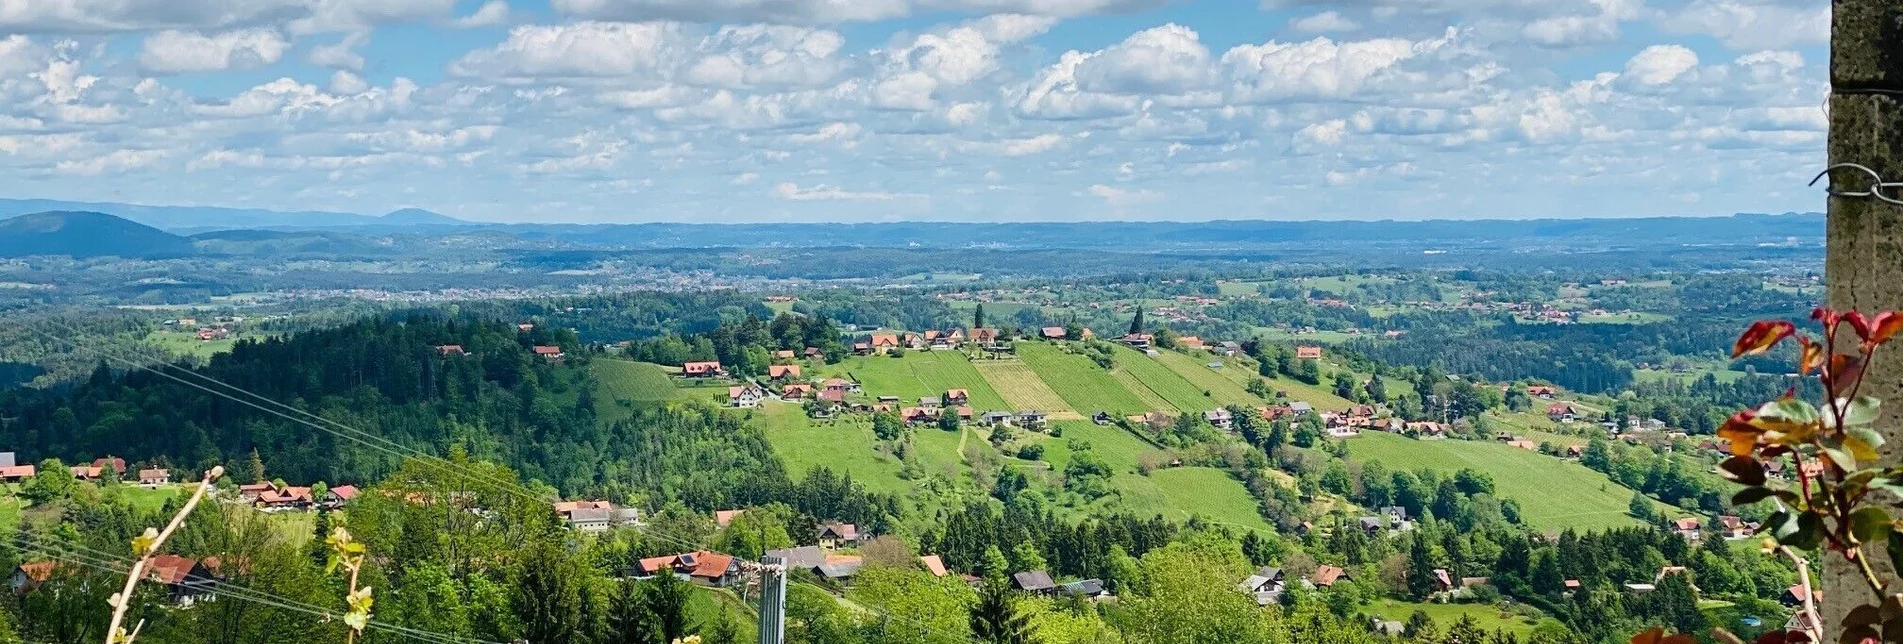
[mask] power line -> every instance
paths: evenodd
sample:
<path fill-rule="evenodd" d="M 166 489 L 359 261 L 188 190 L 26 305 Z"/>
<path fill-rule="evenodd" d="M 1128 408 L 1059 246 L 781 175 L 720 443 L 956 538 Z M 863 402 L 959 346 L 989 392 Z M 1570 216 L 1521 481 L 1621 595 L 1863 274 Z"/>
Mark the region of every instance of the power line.
<path fill-rule="evenodd" d="M 116 556 L 86 546 L 66 543 L 30 543 L 23 537 L 17 544 L 24 552 L 108 573 L 125 574 L 129 571 Z M 212 579 L 204 585 L 217 589 L 214 595 L 262 604 L 318 617 L 325 622 L 342 617 L 340 612 L 239 585 Z M 472 642 L 476 644 L 502 644 L 485 640 L 465 638 L 370 620 L 365 627 L 438 644 Z"/>
<path fill-rule="evenodd" d="M 264 404 L 241 399 L 231 394 L 153 368 L 148 364 L 106 351 L 85 346 L 75 339 L 61 338 L 41 330 L 27 327 L 33 332 L 53 341 L 68 344 L 81 351 L 123 364 L 133 369 L 147 372 L 272 415 L 347 439 L 400 458 L 411 457 L 444 468 L 446 473 L 471 479 L 468 469 L 442 458 L 286 404 L 197 372 L 160 361 L 162 366 L 264 402 Z M 473 477 L 479 482 L 487 483 L 494 490 L 519 496 L 536 503 L 549 503 L 548 499 L 536 495 L 519 484 L 478 475 Z M 929 632 L 944 634 L 929 623 L 902 615 L 895 616 L 882 607 L 855 602 L 855 604 L 870 609 L 884 618 L 912 622 Z M 636 525 L 644 534 L 693 550 L 705 550 L 707 546 L 646 530 L 646 526 Z M 333 428 L 279 412 L 269 406 L 281 407 L 297 414 L 322 421 Z M 792 580 L 789 575 L 788 580 L 832 594 L 826 588 L 810 582 Z M 42 319 L 72 332 L 76 339 L 81 331 L 71 326 Z M 754 562 L 743 562 L 743 566 L 759 566 Z M 389 446 L 378 445 L 365 439 L 371 439 Z"/>

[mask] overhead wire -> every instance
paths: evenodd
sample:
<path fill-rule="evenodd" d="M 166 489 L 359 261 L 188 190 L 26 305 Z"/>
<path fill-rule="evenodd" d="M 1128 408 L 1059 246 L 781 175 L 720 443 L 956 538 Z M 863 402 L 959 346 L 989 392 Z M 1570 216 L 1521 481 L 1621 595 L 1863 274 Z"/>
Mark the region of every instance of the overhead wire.
<path fill-rule="evenodd" d="M 15 543 L 23 552 L 108 573 L 127 574 L 129 570 L 118 556 L 79 544 L 60 542 L 33 542 L 23 535 Z M 214 590 L 216 596 L 233 598 L 315 616 L 327 621 L 342 618 L 342 612 L 320 606 L 287 598 L 267 592 L 215 579 L 208 579 L 203 585 Z M 367 628 L 439 644 L 469 643 L 478 644 L 503 644 L 498 642 L 439 633 L 372 620 L 366 623 Z"/>
<path fill-rule="evenodd" d="M 184 367 L 158 360 L 136 360 L 114 352 L 85 346 L 75 339 L 81 335 L 81 329 L 43 318 L 42 321 L 72 332 L 74 338 L 64 338 L 27 326 L 28 330 L 50 340 L 72 346 L 77 350 L 121 364 L 128 368 L 153 374 L 260 411 L 346 439 L 399 458 L 411 458 L 443 468 L 445 473 L 487 484 L 493 490 L 518 496 L 536 503 L 550 503 L 549 499 L 531 492 L 519 484 L 478 475 L 472 477 L 469 469 L 443 458 L 348 425 L 272 399 Z M 902 615 L 894 615 L 883 607 L 855 602 L 887 619 L 911 622 L 930 632 L 947 635 L 929 623 Z M 705 550 L 707 546 L 650 530 L 638 524 L 634 527 L 644 534 L 692 550 Z M 787 580 L 832 594 L 831 590 L 817 584 L 793 579 L 789 574 Z M 152 364 L 183 373 L 196 380 L 190 380 L 153 368 Z M 322 421 L 323 425 L 278 411 L 272 407 L 286 409 L 293 413 Z M 231 393 L 235 391 L 264 402 L 263 404 L 239 398 Z M 208 382 L 228 391 L 213 388 L 200 382 Z M 743 562 L 743 565 L 759 566 L 754 562 Z"/>

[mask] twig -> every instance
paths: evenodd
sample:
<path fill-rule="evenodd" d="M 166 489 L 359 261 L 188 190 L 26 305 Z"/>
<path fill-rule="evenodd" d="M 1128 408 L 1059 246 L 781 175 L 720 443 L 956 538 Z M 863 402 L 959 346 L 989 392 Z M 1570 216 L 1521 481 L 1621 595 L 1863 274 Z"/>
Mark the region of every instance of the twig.
<path fill-rule="evenodd" d="M 143 622 L 132 633 L 122 634 L 122 626 L 125 615 L 130 606 L 134 590 L 147 565 L 160 550 L 171 534 L 177 530 L 210 490 L 214 481 L 224 473 L 223 466 L 215 466 L 205 474 L 199 486 L 192 496 L 161 532 L 157 533 L 151 542 L 145 545 L 130 569 L 122 591 L 111 599 L 114 610 L 106 635 L 105 644 L 131 644 Z"/>
<path fill-rule="evenodd" d="M 1822 642 L 1822 622 L 1816 611 L 1814 599 L 1815 595 L 1809 574 L 1808 561 L 1801 557 L 1789 546 L 1780 545 L 1777 550 L 1793 562 L 1799 576 L 1800 586 L 1804 591 L 1802 599 L 1802 611 L 1807 617 L 1807 625 L 1804 632 L 1811 637 L 1812 642 Z"/>

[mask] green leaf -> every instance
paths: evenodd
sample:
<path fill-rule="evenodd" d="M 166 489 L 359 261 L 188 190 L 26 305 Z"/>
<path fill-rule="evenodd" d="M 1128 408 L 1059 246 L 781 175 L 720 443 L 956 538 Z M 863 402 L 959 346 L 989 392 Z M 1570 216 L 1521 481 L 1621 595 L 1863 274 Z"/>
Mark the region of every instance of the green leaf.
<path fill-rule="evenodd" d="M 1878 432 L 1868 427 L 1851 427 L 1846 430 L 1845 444 L 1861 462 L 1876 461 L 1880 456 L 1876 449 L 1884 444 L 1885 440 Z"/>
<path fill-rule="evenodd" d="M 1853 427 L 1874 423 L 1878 419 L 1881 400 L 1871 396 L 1860 396 L 1849 402 L 1843 418 L 1845 425 Z"/>
<path fill-rule="evenodd" d="M 1893 569 L 1899 570 L 1903 570 L 1903 533 L 1892 531 L 1888 537 L 1885 546 L 1886 551 L 1891 560 Z"/>
<path fill-rule="evenodd" d="M 1734 495 L 1731 503 L 1735 506 L 1749 505 L 1773 497 L 1774 493 L 1771 489 L 1758 486 L 1754 486 L 1745 488 Z"/>
<path fill-rule="evenodd" d="M 1789 511 L 1781 509 L 1768 517 L 1762 525 L 1762 529 L 1769 532 L 1775 539 L 1782 543 L 1791 535 L 1796 533 L 1799 527 L 1795 518 Z M 1778 504 L 1782 509 L 1782 504 Z"/>
<path fill-rule="evenodd" d="M 1798 530 L 1788 540 L 1780 542 L 1805 550 L 1816 550 L 1822 542 L 1824 529 L 1822 519 L 1816 514 L 1806 512 L 1797 517 Z"/>
<path fill-rule="evenodd" d="M 1756 417 L 1768 420 L 1777 420 L 1798 423 L 1808 423 L 1817 421 L 1819 417 L 1817 408 L 1801 400 L 1793 399 L 1780 399 L 1763 404 L 1756 412 Z"/>
<path fill-rule="evenodd" d="M 1834 437 L 1825 440 L 1820 448 L 1835 465 L 1848 469 L 1854 468 L 1857 461 L 1852 454 L 1844 449 L 1843 441 Z"/>
<path fill-rule="evenodd" d="M 1866 506 L 1853 511 L 1850 518 L 1852 534 L 1861 541 L 1870 541 L 1891 529 L 1891 517 L 1883 508 L 1872 506 Z"/>
<path fill-rule="evenodd" d="M 1726 478 L 1746 486 L 1758 486 L 1766 482 L 1766 477 L 1762 464 L 1748 456 L 1733 456 L 1720 463 L 1719 468 Z"/>

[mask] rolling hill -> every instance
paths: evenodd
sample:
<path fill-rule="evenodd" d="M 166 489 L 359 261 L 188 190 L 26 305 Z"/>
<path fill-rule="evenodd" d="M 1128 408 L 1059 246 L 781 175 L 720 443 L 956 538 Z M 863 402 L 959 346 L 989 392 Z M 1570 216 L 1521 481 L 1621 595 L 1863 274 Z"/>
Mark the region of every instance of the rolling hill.
<path fill-rule="evenodd" d="M 193 254 L 195 248 L 189 239 L 116 216 L 95 212 L 71 211 L 50 211 L 21 215 L 0 221 L 0 257 L 18 257 L 40 255 L 63 255 L 79 258 L 110 256 L 151 259 L 181 257 Z"/>

